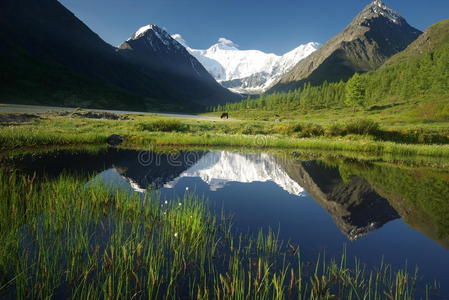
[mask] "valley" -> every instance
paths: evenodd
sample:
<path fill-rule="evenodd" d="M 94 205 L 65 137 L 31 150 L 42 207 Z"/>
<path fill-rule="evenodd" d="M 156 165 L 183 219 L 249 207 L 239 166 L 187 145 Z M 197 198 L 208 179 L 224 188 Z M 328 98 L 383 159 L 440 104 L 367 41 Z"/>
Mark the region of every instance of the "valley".
<path fill-rule="evenodd" d="M 0 2 L 0 299 L 234 299 L 449 299 L 449 22 L 421 3 L 393 3 L 415 22 L 421 19 L 434 23 L 428 27 L 415 26 L 381 0 L 364 0 L 354 15 L 354 3 L 266 3 L 198 2 L 140 1 L 128 3 L 52 0 L 5 0 Z M 433 3 L 443 11 L 446 3 Z M 333 12 L 332 19 L 322 8 Z M 419 17 L 411 11 L 420 9 Z"/>

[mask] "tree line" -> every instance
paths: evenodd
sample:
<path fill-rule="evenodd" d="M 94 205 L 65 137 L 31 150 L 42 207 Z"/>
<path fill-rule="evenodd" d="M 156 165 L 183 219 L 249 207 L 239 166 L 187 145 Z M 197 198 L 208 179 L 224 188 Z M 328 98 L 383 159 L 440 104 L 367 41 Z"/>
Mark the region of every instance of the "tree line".
<path fill-rule="evenodd" d="M 373 105 L 385 99 L 392 98 L 405 100 L 419 96 L 432 94 L 437 95 L 449 95 L 449 43 L 445 43 L 437 49 L 429 53 L 424 54 L 416 58 L 393 65 L 385 66 L 377 70 L 361 74 L 356 74 L 346 82 L 341 81 L 332 83 L 325 82 L 317 87 L 307 83 L 298 89 L 283 93 L 263 94 L 257 98 L 248 98 L 240 102 L 221 105 L 212 108 L 212 111 L 235 111 L 248 109 L 286 111 L 323 108 L 350 107 L 356 107 Z"/>

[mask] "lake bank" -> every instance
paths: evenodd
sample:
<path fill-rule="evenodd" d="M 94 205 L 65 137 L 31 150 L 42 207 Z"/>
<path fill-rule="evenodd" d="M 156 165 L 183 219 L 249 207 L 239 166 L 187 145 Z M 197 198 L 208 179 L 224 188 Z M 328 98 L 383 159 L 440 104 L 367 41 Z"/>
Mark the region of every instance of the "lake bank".
<path fill-rule="evenodd" d="M 437 134 L 431 131 L 394 131 L 380 127 L 375 123 L 358 120 L 351 123 L 334 124 L 328 127 L 324 127 L 314 124 L 295 122 L 280 122 L 233 120 L 226 121 L 215 119 L 210 120 L 169 118 L 154 115 L 124 115 L 130 120 L 114 120 L 64 116 L 49 113 L 36 115 L 37 117 L 18 122 L 2 122 L 0 129 L 0 148 L 4 150 L 25 147 L 60 146 L 75 145 L 105 145 L 110 134 L 118 134 L 124 138 L 124 145 L 129 146 L 165 145 L 176 146 L 240 146 L 264 148 L 310 149 L 334 151 L 353 151 L 380 154 L 421 155 L 439 157 L 449 157 L 449 145 L 444 144 L 447 137 L 443 134 Z M 428 145 L 433 142 L 437 144 Z M 412 141 L 407 143 L 403 141 Z"/>

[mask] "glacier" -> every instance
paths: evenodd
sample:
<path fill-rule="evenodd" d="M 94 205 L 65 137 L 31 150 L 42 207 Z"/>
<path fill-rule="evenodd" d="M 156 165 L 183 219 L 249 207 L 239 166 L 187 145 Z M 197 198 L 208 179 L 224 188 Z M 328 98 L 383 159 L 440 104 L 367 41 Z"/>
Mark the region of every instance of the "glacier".
<path fill-rule="evenodd" d="M 225 38 L 220 38 L 217 43 L 205 50 L 190 48 L 180 34 L 173 34 L 172 37 L 185 47 L 206 69 L 217 81 L 225 87 L 235 92 L 247 94 L 256 94 L 261 93 L 268 89 L 274 81 L 294 67 L 299 61 L 305 58 L 319 48 L 321 44 L 314 42 L 310 42 L 299 46 L 283 55 L 278 55 L 257 50 L 240 50 L 236 44 L 230 40 Z"/>

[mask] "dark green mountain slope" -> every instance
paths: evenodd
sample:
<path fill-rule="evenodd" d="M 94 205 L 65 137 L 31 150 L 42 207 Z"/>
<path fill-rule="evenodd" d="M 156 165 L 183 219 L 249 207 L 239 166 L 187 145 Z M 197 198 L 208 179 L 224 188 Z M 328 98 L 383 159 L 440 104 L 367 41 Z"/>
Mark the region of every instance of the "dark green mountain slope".
<path fill-rule="evenodd" d="M 203 106 L 210 106 L 211 103 L 224 103 L 225 101 L 240 100 L 240 97 L 223 88 L 208 72 L 197 59 L 192 56 L 182 45 L 175 40 L 163 29 L 155 25 L 149 25 L 138 30 L 131 38 L 126 41 L 119 47 L 118 52 L 120 54 L 135 65 L 140 70 L 144 73 L 156 73 L 171 83 L 175 83 L 175 88 L 184 98 L 191 99 L 196 103 Z"/>
<path fill-rule="evenodd" d="M 8 103 L 76 107 L 91 107 L 96 108 L 143 111 L 148 109 L 159 110 L 180 110 L 182 107 L 158 100 L 137 96 L 105 84 L 98 80 L 92 79 L 74 72 L 62 65 L 43 61 L 32 56 L 25 50 L 12 43 L 8 43 L 0 35 L 0 102 Z"/>
<path fill-rule="evenodd" d="M 166 76 L 172 71 L 168 68 L 163 72 L 149 68 L 142 68 L 118 53 L 117 49 L 106 43 L 56 0 L 2 0 L 0 4 L 0 43 L 2 66 L 0 73 L 2 78 L 6 78 L 8 82 L 2 81 L 0 92 L 0 101 L 64 105 L 69 102 L 73 105 L 81 106 L 140 109 L 176 109 L 197 110 L 202 108 L 206 102 L 210 100 L 210 105 L 232 100 L 234 95 L 220 86 L 211 94 L 186 93 L 175 86 L 190 85 L 178 76 Z"/>

